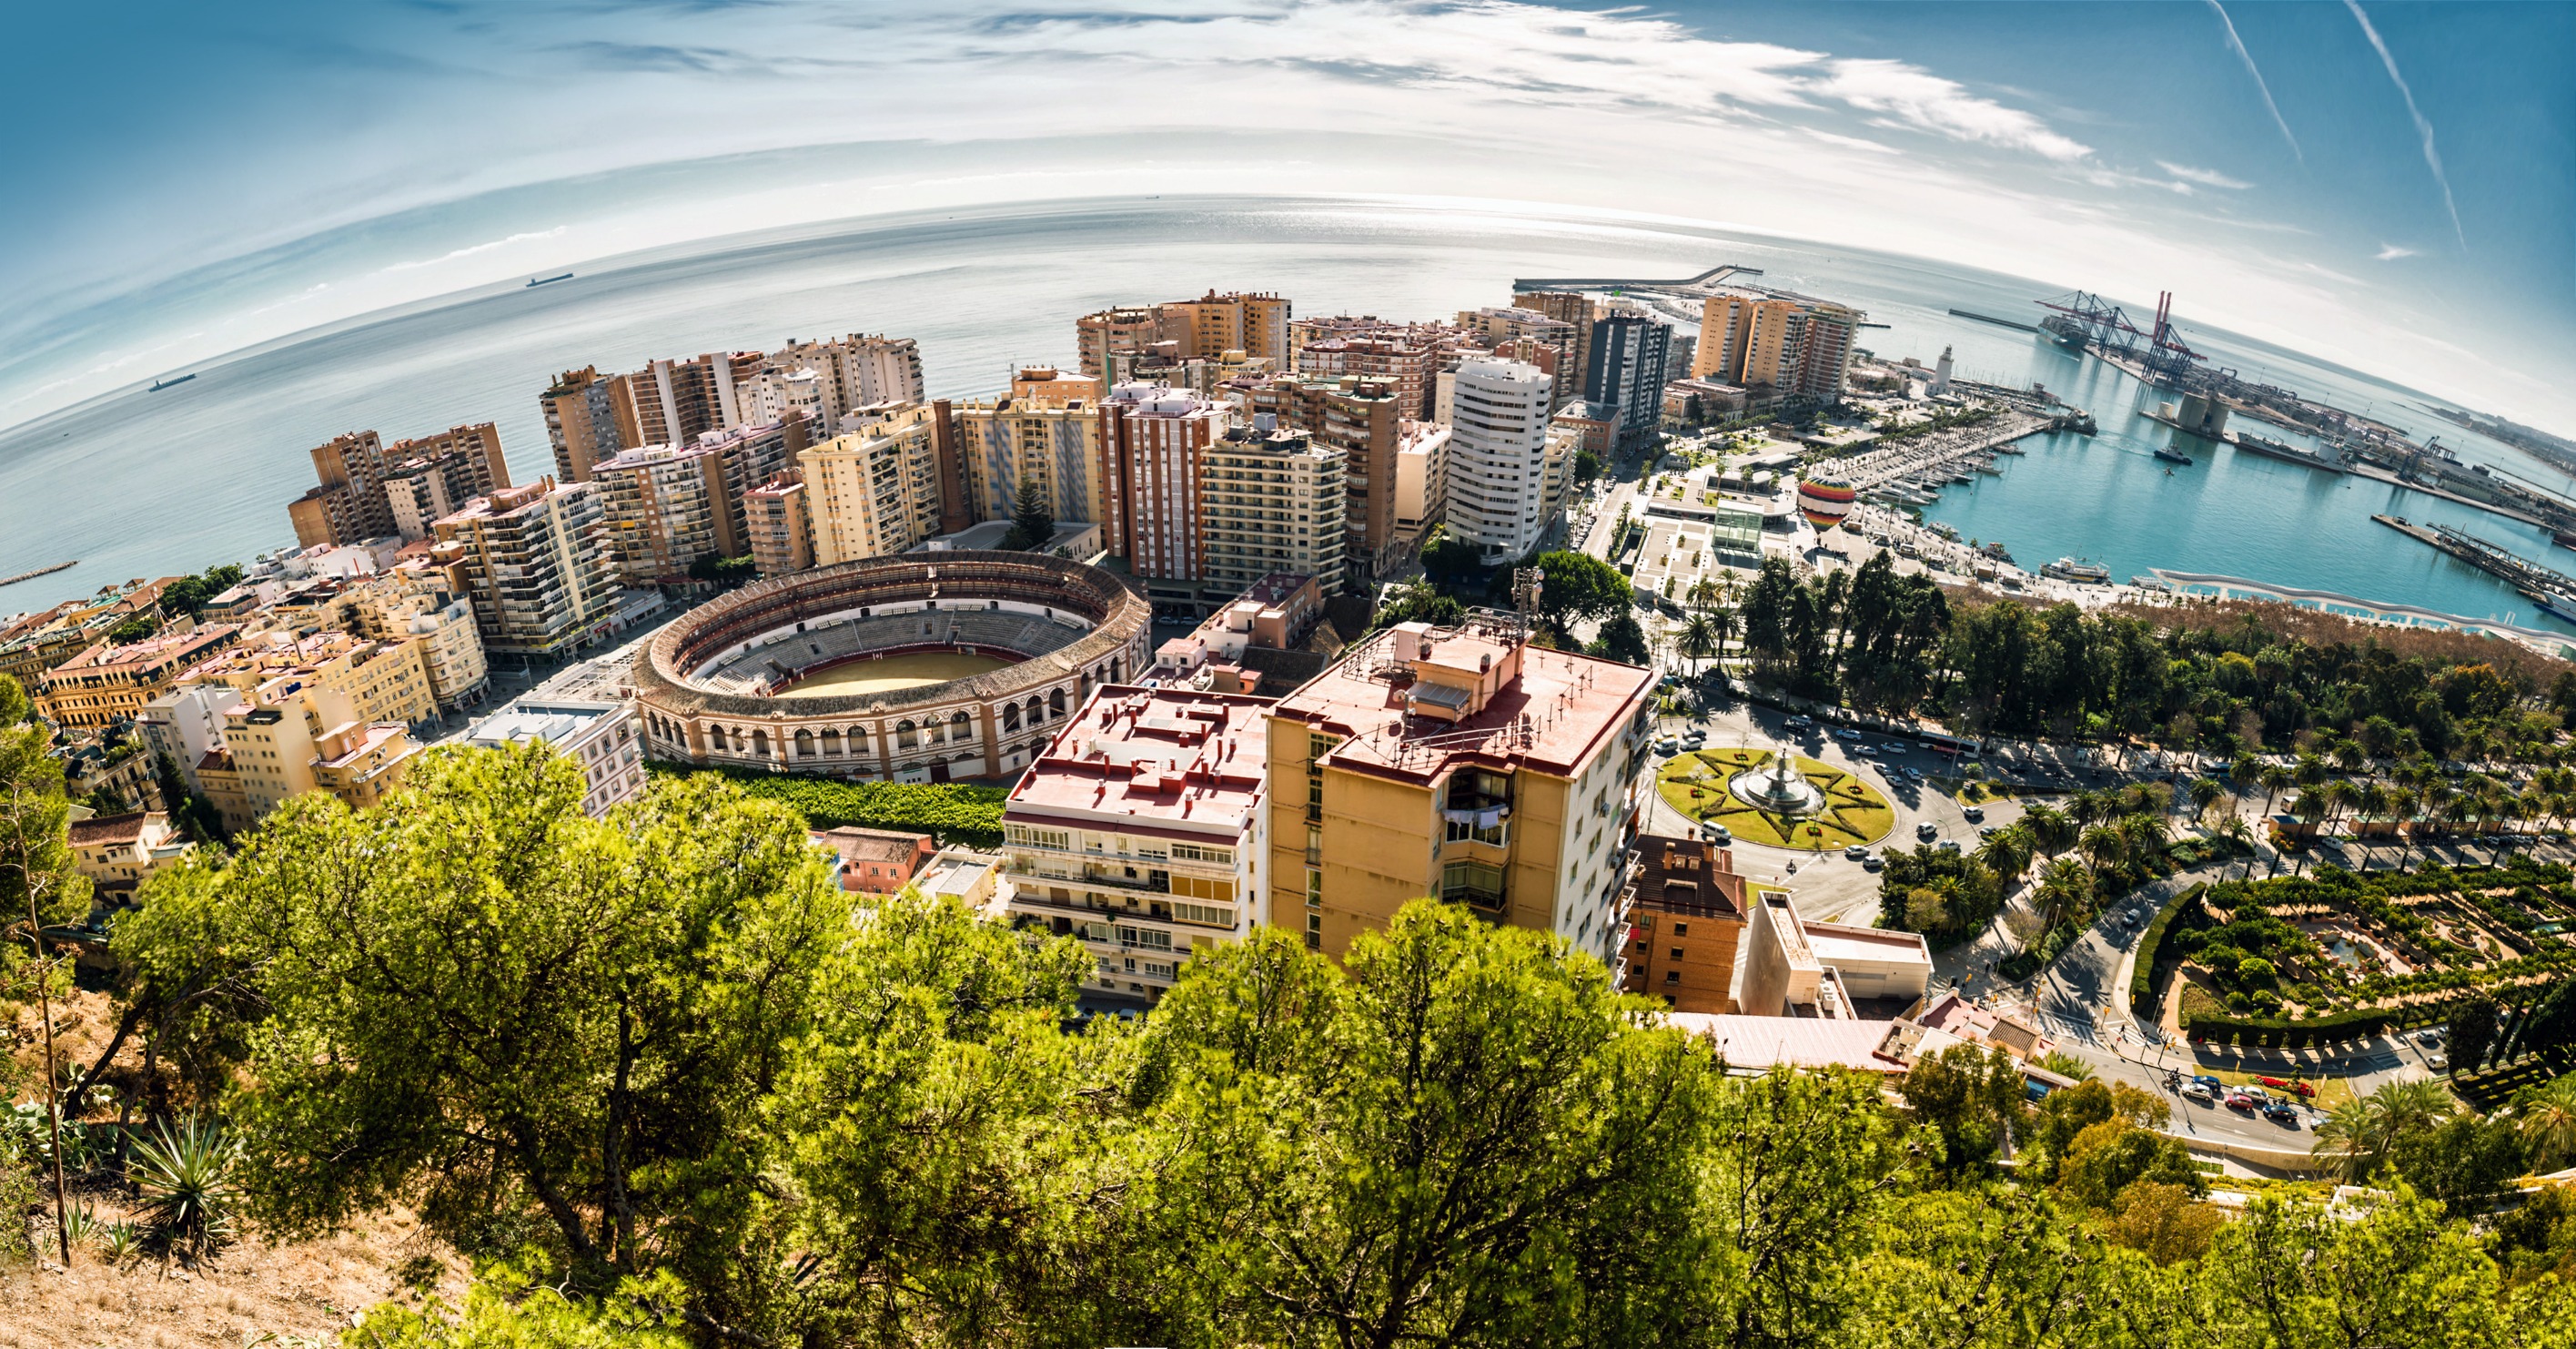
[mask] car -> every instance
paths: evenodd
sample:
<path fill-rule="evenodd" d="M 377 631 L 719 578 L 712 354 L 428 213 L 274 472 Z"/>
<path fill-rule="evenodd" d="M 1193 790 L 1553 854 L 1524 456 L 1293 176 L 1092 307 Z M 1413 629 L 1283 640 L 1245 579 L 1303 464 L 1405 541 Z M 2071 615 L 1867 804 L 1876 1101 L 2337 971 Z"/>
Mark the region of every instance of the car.
<path fill-rule="evenodd" d="M 1883 859 L 1876 855 L 1871 855 L 1863 860 L 1862 864 L 1865 870 L 1873 873 L 1880 872 L 1885 865 Z"/>
<path fill-rule="evenodd" d="M 2184 1084 L 2180 1089 L 2180 1093 L 2184 1098 L 2206 1104 L 2215 1102 L 2218 1094 L 2212 1087 L 2199 1080 L 2194 1080 Z"/>
<path fill-rule="evenodd" d="M 1847 847 L 1843 852 L 1846 859 L 1852 861 L 1863 861 L 1869 858 L 1871 850 L 1865 845 L 1855 844 Z"/>
<path fill-rule="evenodd" d="M 1795 731 L 1811 730 L 1814 724 L 1812 719 L 1806 716 L 1801 715 L 1789 718 L 1784 724 L 1784 729 Z"/>
<path fill-rule="evenodd" d="M 2439 1072 L 2447 1071 L 2448 1067 L 2447 1055 L 2437 1051 L 2426 1054 L 2425 1059 L 2426 1065 L 2434 1071 Z"/>
<path fill-rule="evenodd" d="M 1982 824 L 1986 815 L 1981 806 L 1970 805 L 1963 808 L 1963 813 L 1968 822 L 1975 824 Z"/>
<path fill-rule="evenodd" d="M 2285 1102 L 2274 1101 L 2264 1106 L 2261 1111 L 2263 1117 L 2274 1124 L 2287 1126 L 2295 1129 L 2300 1125 L 2301 1117 L 2297 1109 Z"/>
<path fill-rule="evenodd" d="M 1906 744 L 1894 742 L 1888 742 L 1881 746 L 1882 752 L 1889 754 L 1903 754 L 1909 752 L 1910 747 Z"/>
<path fill-rule="evenodd" d="M 2122 928 L 2133 930 L 2139 926 L 2139 920 L 2134 912 L 2122 914 L 2119 921 Z"/>
<path fill-rule="evenodd" d="M 2210 1088 L 2215 1093 L 2223 1093 L 2225 1085 L 2221 1079 L 2213 1075 L 2202 1074 L 2193 1076 L 2190 1080 Z"/>
<path fill-rule="evenodd" d="M 1939 830 L 1936 825 L 1928 821 L 1918 823 L 1915 833 L 1918 840 L 1924 842 L 1928 842 L 1938 837 Z"/>
<path fill-rule="evenodd" d="M 1955 840 L 1943 840 L 1935 846 L 1937 851 L 1955 853 L 1961 851 L 1961 844 Z"/>
<path fill-rule="evenodd" d="M 2229 1093 L 2224 1102 L 2228 1108 L 2250 1112 L 2258 1108 L 2257 1099 L 2242 1090 Z"/>
<path fill-rule="evenodd" d="M 1675 754 L 1680 747 L 1678 739 L 1671 737 L 1667 737 L 1657 740 L 1654 745 L 1656 753 L 1668 756 Z"/>
<path fill-rule="evenodd" d="M 2444 1042 L 2444 1031 L 2439 1028 L 2430 1028 L 2413 1033 L 2413 1038 L 2417 1043 L 2439 1048 Z"/>
<path fill-rule="evenodd" d="M 1722 824 L 1709 823 L 1703 825 L 1704 838 L 1709 843 L 1720 846 L 1731 846 L 1733 841 L 1730 828 Z"/>
<path fill-rule="evenodd" d="M 1979 828 L 1977 832 L 1980 839 L 1990 839 L 2002 831 L 1999 826 L 1985 826 Z"/>
<path fill-rule="evenodd" d="M 1835 738 L 1856 743 L 1865 739 L 1861 732 L 1850 728 L 1836 728 L 1832 733 Z"/>

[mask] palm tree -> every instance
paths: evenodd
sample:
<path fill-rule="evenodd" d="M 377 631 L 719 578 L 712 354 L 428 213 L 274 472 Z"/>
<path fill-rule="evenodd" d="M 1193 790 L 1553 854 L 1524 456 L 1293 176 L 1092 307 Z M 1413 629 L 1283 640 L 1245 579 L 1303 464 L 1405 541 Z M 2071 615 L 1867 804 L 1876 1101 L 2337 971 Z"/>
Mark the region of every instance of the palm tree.
<path fill-rule="evenodd" d="M 2078 826 L 2091 826 L 2109 817 L 2112 812 L 2111 804 L 2102 791 L 2088 788 L 2073 793 L 2067 800 L 2064 813 Z"/>
<path fill-rule="evenodd" d="M 2368 762 L 2370 756 L 2361 744 L 2349 739 L 2337 741 L 2331 752 L 2332 757 L 2339 768 L 2347 773 L 2356 772 Z"/>
<path fill-rule="evenodd" d="M 2085 830 L 2078 841 L 2078 848 L 2096 872 L 2117 867 L 2127 858 L 2130 842 L 2118 829 L 2105 825 L 2098 825 Z"/>
<path fill-rule="evenodd" d="M 2067 910 L 2088 906 L 2094 891 L 2094 875 L 2084 864 L 2072 858 L 2061 858 L 2051 863 L 2043 872 L 2040 885 L 2035 894 L 2041 908 L 2044 922 L 2043 931 L 2053 928 Z"/>
<path fill-rule="evenodd" d="M 2386 1083 L 2366 1097 L 2343 1104 L 2318 1123 L 2313 1153 L 2346 1183 L 2361 1183 L 2376 1173 L 2400 1140 L 2433 1128 L 2454 1113 L 2451 1099 L 2439 1081 L 2429 1080 Z"/>
<path fill-rule="evenodd" d="M 2253 858 L 2255 834 L 2250 824 L 2240 815 L 2230 814 L 2219 823 L 2214 832 L 2214 837 L 2244 849 L 2246 853 L 2245 875 L 2250 877 L 2250 869 Z"/>
<path fill-rule="evenodd" d="M 2205 824 L 2209 814 L 2219 801 L 2228 797 L 2227 789 L 2215 779 L 2210 777 L 2198 777 L 2188 784 L 2187 793 L 2194 806 L 2194 820 Z"/>
<path fill-rule="evenodd" d="M 2160 813 L 2140 812 L 2124 817 L 2114 827 L 2122 840 L 2125 855 L 2130 859 L 2141 862 L 2152 862 L 2162 858 L 2170 844 L 2171 827 L 2166 816 Z"/>
<path fill-rule="evenodd" d="M 2292 770 L 2281 764 L 2266 764 L 2259 772 L 2259 781 L 2266 793 L 2264 812 L 2268 816 L 2279 792 L 2295 784 L 2296 776 Z"/>
<path fill-rule="evenodd" d="M 2326 1171 L 2344 1184 L 2360 1184 L 2376 1172 L 2384 1158 L 2376 1138 L 2374 1114 L 2366 1100 L 2356 1098 L 2336 1107 L 2315 1125 L 2312 1153 Z"/>
<path fill-rule="evenodd" d="M 2031 864 L 2034 851 L 2029 831 L 2017 824 L 1999 830 L 1981 843 L 1974 856 L 2004 882 L 2007 890 L 2016 882 Z"/>
<path fill-rule="evenodd" d="M 2527 1093 L 2518 1104 L 2519 1126 L 2532 1173 L 2546 1173 L 2576 1161 L 2576 1073 L 2561 1076 Z"/>
<path fill-rule="evenodd" d="M 2019 823 L 2027 832 L 2036 850 L 2053 858 L 2073 847 L 2080 833 L 2080 825 L 2057 807 L 2043 803 L 2029 807 Z"/>
<path fill-rule="evenodd" d="M 1692 660 L 1694 676 L 1700 671 L 1700 663 L 1720 652 L 1715 625 L 1703 610 L 1692 614 L 1680 629 L 1676 645 L 1680 654 Z"/>

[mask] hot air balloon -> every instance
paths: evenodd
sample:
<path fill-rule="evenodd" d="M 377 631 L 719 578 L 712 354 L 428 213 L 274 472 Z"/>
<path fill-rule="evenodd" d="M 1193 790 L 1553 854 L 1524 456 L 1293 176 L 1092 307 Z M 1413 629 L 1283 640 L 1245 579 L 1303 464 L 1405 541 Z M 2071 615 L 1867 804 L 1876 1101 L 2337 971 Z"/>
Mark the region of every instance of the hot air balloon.
<path fill-rule="evenodd" d="M 1797 495 L 1799 507 L 1806 520 L 1820 532 L 1829 531 L 1844 520 L 1853 509 L 1857 493 L 1850 484 L 1837 480 L 1809 480 L 1802 483 Z"/>

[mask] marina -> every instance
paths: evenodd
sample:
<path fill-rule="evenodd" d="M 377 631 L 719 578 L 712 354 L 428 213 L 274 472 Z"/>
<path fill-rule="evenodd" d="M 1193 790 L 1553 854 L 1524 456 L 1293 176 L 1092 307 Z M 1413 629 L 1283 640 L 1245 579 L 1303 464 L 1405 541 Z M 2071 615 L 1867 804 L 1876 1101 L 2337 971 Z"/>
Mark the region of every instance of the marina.
<path fill-rule="evenodd" d="M 2419 526 L 2401 517 L 2375 515 L 2374 520 L 2406 534 L 2473 567 L 2506 581 L 2545 611 L 2561 619 L 2576 621 L 2576 578 L 2525 560 L 2488 540 L 2447 525 Z"/>

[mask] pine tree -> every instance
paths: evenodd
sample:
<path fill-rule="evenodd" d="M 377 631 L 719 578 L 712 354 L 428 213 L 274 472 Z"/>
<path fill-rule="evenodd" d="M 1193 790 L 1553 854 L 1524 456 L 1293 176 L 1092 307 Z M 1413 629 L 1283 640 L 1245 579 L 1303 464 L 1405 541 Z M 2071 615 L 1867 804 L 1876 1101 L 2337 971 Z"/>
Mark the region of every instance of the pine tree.
<path fill-rule="evenodd" d="M 1018 489 L 1012 528 L 1001 545 L 1006 550 L 1042 550 L 1053 536 L 1055 524 L 1043 485 L 1032 476 L 1023 478 Z"/>

